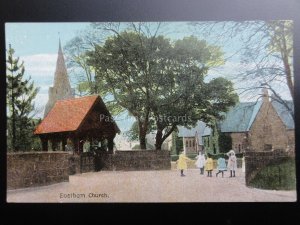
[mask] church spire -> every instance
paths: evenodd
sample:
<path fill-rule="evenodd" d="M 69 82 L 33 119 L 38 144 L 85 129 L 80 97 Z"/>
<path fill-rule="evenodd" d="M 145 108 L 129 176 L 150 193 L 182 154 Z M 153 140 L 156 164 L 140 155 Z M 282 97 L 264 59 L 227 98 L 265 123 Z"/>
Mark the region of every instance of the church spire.
<path fill-rule="evenodd" d="M 70 86 L 69 80 L 68 78 L 67 71 L 63 54 L 61 46 L 61 42 L 59 37 L 59 44 L 58 55 L 57 59 L 55 75 L 54 80 L 54 88 L 56 85 L 56 87 L 60 86 L 60 82 L 64 81 L 67 86 Z"/>
<path fill-rule="evenodd" d="M 45 111 L 44 115 L 45 117 L 54 105 L 57 100 L 67 99 L 75 97 L 74 96 L 74 91 L 71 87 L 68 76 L 62 49 L 61 46 L 61 41 L 59 37 L 59 44 L 58 53 L 55 72 L 54 77 L 54 86 L 49 88 L 49 99 L 45 109 Z"/>
<path fill-rule="evenodd" d="M 60 36 L 59 38 L 59 47 L 58 54 L 60 54 L 61 53 L 62 54 L 61 42 Z"/>

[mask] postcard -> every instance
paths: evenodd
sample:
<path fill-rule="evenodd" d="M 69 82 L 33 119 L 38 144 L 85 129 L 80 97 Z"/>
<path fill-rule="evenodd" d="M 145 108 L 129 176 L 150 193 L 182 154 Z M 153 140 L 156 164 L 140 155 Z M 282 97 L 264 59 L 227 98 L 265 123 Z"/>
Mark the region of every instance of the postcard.
<path fill-rule="evenodd" d="M 94 202 L 98 203 L 153 202 L 297 202 L 296 189 L 294 83 L 293 44 L 294 20 L 284 20 L 202 21 L 137 22 L 39 22 L 26 23 L 10 22 L 5 23 L 7 104 L 7 203 L 36 203 Z"/>

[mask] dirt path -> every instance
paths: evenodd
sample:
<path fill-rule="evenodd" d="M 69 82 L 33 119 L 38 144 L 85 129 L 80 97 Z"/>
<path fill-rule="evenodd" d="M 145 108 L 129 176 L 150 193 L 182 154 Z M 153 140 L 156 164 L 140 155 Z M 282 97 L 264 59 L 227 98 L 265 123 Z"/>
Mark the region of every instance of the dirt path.
<path fill-rule="evenodd" d="M 239 168 L 236 178 L 229 178 L 228 171 L 223 178 L 219 175 L 219 177 L 215 177 L 215 172 L 213 172 L 213 177 L 206 177 L 206 175 L 200 175 L 198 170 L 194 169 L 185 171 L 186 177 L 180 177 L 178 170 L 160 171 L 103 171 L 96 173 L 87 173 L 70 176 L 70 181 L 43 187 L 14 190 L 7 192 L 7 202 L 287 202 L 296 201 L 296 191 L 282 191 L 262 190 L 253 188 L 249 188 L 245 186 L 244 172 L 243 174 Z"/>

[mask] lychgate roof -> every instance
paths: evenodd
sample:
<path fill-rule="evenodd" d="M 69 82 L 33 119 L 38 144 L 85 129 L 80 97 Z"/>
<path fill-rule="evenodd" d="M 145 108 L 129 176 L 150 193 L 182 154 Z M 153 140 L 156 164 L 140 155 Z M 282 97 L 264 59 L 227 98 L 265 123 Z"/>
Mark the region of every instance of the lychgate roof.
<path fill-rule="evenodd" d="M 96 95 L 93 96 L 90 96 L 57 101 L 51 110 L 44 119 L 37 127 L 34 133 L 37 134 L 51 133 L 71 131 L 76 131 L 80 126 L 82 122 L 95 103 L 96 101 L 100 101 L 106 111 L 106 107 L 100 97 Z"/>

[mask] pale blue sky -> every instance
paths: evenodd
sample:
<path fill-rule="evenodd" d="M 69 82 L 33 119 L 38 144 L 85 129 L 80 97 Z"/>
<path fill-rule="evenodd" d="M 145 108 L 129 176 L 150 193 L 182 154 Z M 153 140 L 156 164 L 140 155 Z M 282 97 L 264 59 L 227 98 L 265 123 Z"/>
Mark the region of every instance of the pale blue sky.
<path fill-rule="evenodd" d="M 53 81 L 58 48 L 58 40 L 61 39 L 62 46 L 63 46 L 81 31 L 88 27 L 90 23 L 5 23 L 5 31 L 6 49 L 10 43 L 15 50 L 15 56 L 17 56 L 24 61 L 25 69 L 26 70 L 25 74 L 31 76 L 35 83 L 35 85 L 41 88 L 35 101 L 38 109 L 37 117 L 42 117 L 44 107 L 48 99 L 48 88 L 53 85 Z M 172 38 L 177 39 L 193 34 L 193 30 L 189 29 L 182 23 L 172 23 L 167 29 L 163 30 L 166 35 Z M 230 75 L 239 68 L 238 65 L 239 58 L 238 55 L 232 58 L 220 69 L 211 71 L 214 76 L 225 75 L 225 76 Z M 239 47 L 237 40 L 232 40 L 232 43 L 222 47 L 225 53 L 225 57 L 227 57 L 236 51 Z M 121 130 L 127 130 L 132 122 L 132 120 L 126 122 L 124 118 L 120 125 Z M 74 86 L 76 80 L 70 73 L 71 85 Z"/>
<path fill-rule="evenodd" d="M 10 42 L 16 51 L 16 55 L 25 56 L 25 55 L 42 54 L 46 53 L 51 54 L 56 54 L 57 52 L 59 36 L 63 45 L 65 43 L 74 37 L 80 30 L 85 28 L 89 23 L 6 23 L 5 27 L 6 39 L 6 47 Z"/>

